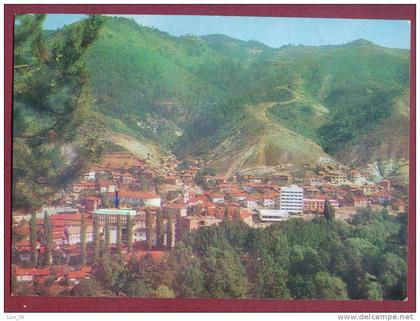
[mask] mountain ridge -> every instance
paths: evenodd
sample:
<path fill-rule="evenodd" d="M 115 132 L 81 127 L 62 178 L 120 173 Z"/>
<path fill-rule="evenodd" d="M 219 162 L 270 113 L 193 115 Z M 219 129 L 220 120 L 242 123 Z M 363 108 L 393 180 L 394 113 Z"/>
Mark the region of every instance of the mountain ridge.
<path fill-rule="evenodd" d="M 363 137 L 378 137 L 373 134 L 383 124 L 408 124 L 408 103 L 406 99 L 408 87 L 408 50 L 383 48 L 366 40 L 357 40 L 345 45 L 323 46 L 285 46 L 275 49 L 257 42 L 240 40 L 222 35 L 191 37 L 176 37 L 149 27 L 142 27 L 126 18 L 108 18 L 99 38 L 90 48 L 86 61 L 91 77 L 90 83 L 95 97 L 93 112 L 104 121 L 102 127 L 108 131 L 128 135 L 139 141 L 146 141 L 158 150 L 175 153 L 180 158 L 197 157 L 207 160 L 208 164 L 228 173 L 260 167 L 280 167 L 289 161 L 299 166 L 315 163 L 316 158 L 330 157 L 350 166 L 358 149 L 363 151 L 357 162 L 365 164 L 382 158 L 396 160 L 407 158 L 408 148 L 397 151 L 388 148 L 386 143 L 372 149 L 360 148 L 365 142 Z M 395 140 L 407 144 L 403 132 L 397 130 Z M 264 119 L 259 118 L 258 110 L 268 103 L 271 107 L 264 112 Z M 239 166 L 234 154 L 250 156 Z M 302 144 L 300 150 L 291 148 L 298 137 Z M 305 150 L 312 150 L 312 145 L 316 147 L 311 157 Z M 230 41 L 239 45 L 230 50 Z M 277 137 L 275 132 L 292 134 Z M 226 164 L 237 164 L 228 169 Z M 392 133 L 384 133 L 392 139 Z"/>

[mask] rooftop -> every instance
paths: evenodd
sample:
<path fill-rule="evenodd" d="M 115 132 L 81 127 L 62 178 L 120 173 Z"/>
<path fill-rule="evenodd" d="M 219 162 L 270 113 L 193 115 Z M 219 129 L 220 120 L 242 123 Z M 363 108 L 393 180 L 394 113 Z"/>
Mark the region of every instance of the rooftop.
<path fill-rule="evenodd" d="M 132 209 L 123 209 L 113 208 L 110 208 L 106 209 L 98 209 L 94 211 L 94 214 L 98 215 L 102 214 L 107 215 L 126 215 L 135 216 L 136 214 L 136 210 Z"/>

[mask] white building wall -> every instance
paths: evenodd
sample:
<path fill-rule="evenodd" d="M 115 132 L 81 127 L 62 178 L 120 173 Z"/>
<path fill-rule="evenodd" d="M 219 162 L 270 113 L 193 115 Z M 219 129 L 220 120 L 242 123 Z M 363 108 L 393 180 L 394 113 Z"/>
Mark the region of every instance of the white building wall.
<path fill-rule="evenodd" d="M 156 198 L 144 199 L 144 202 L 145 206 L 150 207 L 160 207 L 161 205 L 161 198 L 159 197 L 160 198 Z"/>
<path fill-rule="evenodd" d="M 282 188 L 281 192 L 279 197 L 280 209 L 286 211 L 290 213 L 302 213 L 303 211 L 303 188 L 302 188 L 298 186 L 288 186 L 290 187 L 286 187 Z"/>

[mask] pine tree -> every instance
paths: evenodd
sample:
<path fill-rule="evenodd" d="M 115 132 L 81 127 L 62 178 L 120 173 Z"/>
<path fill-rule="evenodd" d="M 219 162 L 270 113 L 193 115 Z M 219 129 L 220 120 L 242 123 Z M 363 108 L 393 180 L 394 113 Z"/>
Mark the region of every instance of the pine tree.
<path fill-rule="evenodd" d="M 105 223 L 105 236 L 104 253 L 107 258 L 109 257 L 110 251 L 110 223 L 109 216 L 106 216 Z"/>
<path fill-rule="evenodd" d="M 117 251 L 120 255 L 122 247 L 122 226 L 121 217 L 120 214 L 117 218 L 117 238 L 116 243 L 117 247 Z"/>
<path fill-rule="evenodd" d="M 156 227 L 157 241 L 157 245 L 160 249 L 161 248 L 164 246 L 164 226 L 162 213 L 159 211 L 158 210 L 156 217 Z"/>
<path fill-rule="evenodd" d="M 86 264 L 86 230 L 87 230 L 85 218 L 83 214 L 81 216 L 80 236 L 80 245 L 81 259 L 81 263 L 82 265 Z"/>
<path fill-rule="evenodd" d="M 153 240 L 153 235 L 152 237 L 153 229 L 153 225 L 152 216 L 150 210 L 147 209 L 146 212 L 146 240 L 147 250 L 150 251 L 152 250 Z"/>
<path fill-rule="evenodd" d="M 30 233 L 31 253 L 31 258 L 32 266 L 35 267 L 37 266 L 37 237 L 36 218 L 36 213 L 33 212 L 31 215 L 30 228 Z"/>
<path fill-rule="evenodd" d="M 31 14 L 16 15 L 14 39 L 13 115 L 13 192 L 14 208 L 31 209 L 41 207 L 43 198 L 51 196 L 73 180 L 83 169 L 87 162 L 96 160 L 102 151 L 102 145 L 95 135 L 84 134 L 77 152 L 78 156 L 70 162 L 64 161 L 66 158 L 60 146 L 75 141 L 80 124 L 85 120 L 83 113 L 91 104 L 92 95 L 87 85 L 88 75 L 84 60 L 84 56 L 88 48 L 96 38 L 106 18 L 100 15 L 91 15 L 79 23 L 62 29 L 54 41 L 49 41 L 42 27 L 47 15 Z"/>
<path fill-rule="evenodd" d="M 224 210 L 224 220 L 229 220 L 229 216 L 228 209 L 225 205 Z"/>
<path fill-rule="evenodd" d="M 132 252 L 133 234 L 133 222 L 131 217 L 130 214 L 127 218 L 127 250 L 129 253 Z"/>
<path fill-rule="evenodd" d="M 331 220 L 335 219 L 335 211 L 333 207 L 331 205 L 328 199 L 325 199 L 324 204 L 324 213 L 323 211 L 324 216 L 327 220 Z"/>
<path fill-rule="evenodd" d="M 95 263 L 98 262 L 99 258 L 100 248 L 100 242 L 99 225 L 99 221 L 97 217 L 95 215 L 93 218 L 93 260 Z"/>
<path fill-rule="evenodd" d="M 172 248 L 172 244 L 174 235 L 173 234 L 173 215 L 172 213 L 168 213 L 167 218 L 167 244 L 166 242 L 167 248 L 171 249 Z"/>
<path fill-rule="evenodd" d="M 50 219 L 49 214 L 46 210 L 44 213 L 44 235 L 45 239 L 44 244 L 45 248 L 44 259 L 46 265 L 51 265 L 52 261 L 53 242 L 52 231 L 53 227 Z"/>

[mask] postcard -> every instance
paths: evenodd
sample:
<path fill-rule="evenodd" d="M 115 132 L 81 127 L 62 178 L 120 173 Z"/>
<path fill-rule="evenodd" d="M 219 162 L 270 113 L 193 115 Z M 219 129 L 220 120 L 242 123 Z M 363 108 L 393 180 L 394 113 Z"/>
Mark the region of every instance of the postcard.
<path fill-rule="evenodd" d="M 408 214 L 410 210 L 410 156 L 410 81 L 411 25 L 408 19 L 346 19 L 340 18 L 149 14 L 28 13 L 14 17 L 13 48 L 10 281 L 10 297 L 152 299 L 263 300 L 268 304 L 279 301 L 368 302 L 407 302 L 408 293 Z"/>

